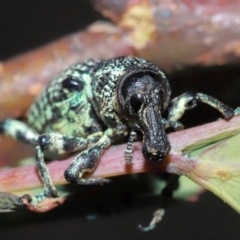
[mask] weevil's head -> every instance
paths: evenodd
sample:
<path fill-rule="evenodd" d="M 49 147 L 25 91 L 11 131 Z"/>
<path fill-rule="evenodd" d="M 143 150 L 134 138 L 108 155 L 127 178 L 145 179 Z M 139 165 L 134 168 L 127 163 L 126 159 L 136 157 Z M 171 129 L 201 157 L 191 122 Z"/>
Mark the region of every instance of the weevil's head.
<path fill-rule="evenodd" d="M 162 72 L 159 72 L 147 69 L 145 70 L 134 70 L 126 75 L 121 81 L 118 87 L 118 102 L 124 116 L 134 122 L 134 121 L 140 126 L 143 137 L 143 143 L 142 150 L 144 157 L 152 160 L 159 161 L 163 160 L 169 152 L 171 147 L 166 134 L 162 119 L 162 113 L 167 107 L 169 103 L 170 93 L 170 89 L 168 81 Z"/>

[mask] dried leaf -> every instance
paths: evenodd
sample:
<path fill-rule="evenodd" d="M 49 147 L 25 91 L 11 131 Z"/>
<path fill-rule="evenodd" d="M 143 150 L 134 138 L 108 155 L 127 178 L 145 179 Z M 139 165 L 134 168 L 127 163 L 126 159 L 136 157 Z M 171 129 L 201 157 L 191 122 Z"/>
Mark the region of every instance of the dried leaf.
<path fill-rule="evenodd" d="M 4 192 L 0 192 L 0 213 L 9 212 L 14 212 L 15 210 L 24 206 L 22 202 L 20 201 L 19 200 L 19 196 L 12 194 Z"/>

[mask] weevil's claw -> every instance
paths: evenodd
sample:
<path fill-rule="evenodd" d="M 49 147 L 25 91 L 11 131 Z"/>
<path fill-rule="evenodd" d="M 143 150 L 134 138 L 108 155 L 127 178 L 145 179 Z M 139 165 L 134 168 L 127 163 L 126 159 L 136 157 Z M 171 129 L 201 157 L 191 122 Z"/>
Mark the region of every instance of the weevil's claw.
<path fill-rule="evenodd" d="M 23 196 L 19 197 L 18 201 L 23 204 L 24 204 L 25 200 L 28 204 L 30 204 L 32 200 L 32 196 L 28 194 L 24 194 Z"/>
<path fill-rule="evenodd" d="M 138 228 L 140 231 L 140 232 L 144 233 L 148 232 L 152 230 L 156 227 L 155 225 L 151 226 L 150 225 L 145 227 L 144 227 L 140 224 L 139 223 Z"/>
<path fill-rule="evenodd" d="M 144 227 L 140 224 L 138 227 L 138 229 L 142 232 L 147 232 L 153 230 L 156 226 L 162 219 L 162 218 L 165 213 L 165 209 L 161 208 L 163 209 L 158 209 L 158 210 L 154 212 L 152 221 L 150 222 L 149 226 Z"/>

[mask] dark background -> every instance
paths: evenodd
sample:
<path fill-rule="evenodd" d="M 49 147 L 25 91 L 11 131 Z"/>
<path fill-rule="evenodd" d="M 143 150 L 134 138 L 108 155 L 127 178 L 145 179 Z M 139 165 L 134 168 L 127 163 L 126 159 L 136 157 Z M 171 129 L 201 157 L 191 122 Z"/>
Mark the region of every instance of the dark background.
<path fill-rule="evenodd" d="M 172 201 L 163 220 L 154 231 L 146 234 L 140 234 L 137 230 L 137 224 L 142 223 L 147 224 L 151 218 L 152 214 L 159 206 L 159 199 L 147 197 L 145 198 L 129 197 L 126 193 L 112 196 L 113 192 L 100 189 L 100 194 L 81 198 L 72 198 L 66 204 L 46 214 L 23 213 L 11 214 L 1 214 L 0 219 L 0 239 L 7 239 L 64 239 L 68 238 L 87 239 L 194 239 L 239 239 L 240 218 L 238 214 L 211 193 L 207 192 L 201 195 L 199 201 L 195 203 L 176 201 Z M 92 8 L 88 1 L 67 0 L 35 1 L 0 0 L 0 59 L 3 60 L 22 52 L 29 50 L 65 35 L 78 30 L 103 17 Z M 203 92 L 213 95 L 233 107 L 239 105 L 238 99 L 239 95 L 240 71 L 236 66 L 224 66 L 204 69 L 198 68 L 190 68 L 167 75 L 171 81 L 174 95 L 190 90 Z M 213 120 L 221 116 L 209 107 L 201 106 L 185 115 L 183 121 L 186 126 L 190 126 Z M 86 213 L 93 213 L 98 212 L 99 217 L 92 221 L 86 221 L 84 217 Z M 127 183 L 122 178 L 114 180 L 123 184 Z"/>

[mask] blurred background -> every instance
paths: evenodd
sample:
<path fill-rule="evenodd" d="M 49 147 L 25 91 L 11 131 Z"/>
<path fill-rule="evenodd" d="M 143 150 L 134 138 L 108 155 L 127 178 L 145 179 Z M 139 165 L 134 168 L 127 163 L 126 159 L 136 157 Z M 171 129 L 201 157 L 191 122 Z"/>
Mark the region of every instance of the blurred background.
<path fill-rule="evenodd" d="M 0 239 L 14 239 L 18 238 L 33 239 L 63 239 L 67 238 L 90 239 L 200 239 L 239 239 L 240 216 L 222 201 L 209 192 L 202 193 L 197 202 L 188 202 L 175 200 L 171 202 L 163 221 L 151 232 L 142 235 L 137 229 L 138 223 L 148 224 L 152 217 L 152 213 L 159 207 L 159 201 L 157 197 L 137 197 L 125 192 L 119 195 L 100 188 L 100 193 L 91 195 L 92 188 L 86 190 L 91 193 L 82 198 L 72 198 L 62 206 L 47 213 L 41 214 L 21 212 L 22 213 L 0 214 Z M 37 1 L 26 1 L 0 0 L 0 60 L 5 60 L 18 54 L 28 51 L 73 32 L 84 28 L 97 20 L 104 20 L 103 16 L 95 10 L 88 1 L 67 0 Z M 240 72 L 239 65 L 226 65 L 214 67 L 187 66 L 183 69 L 167 73 L 173 89 L 173 97 L 186 91 L 203 92 L 215 96 L 233 108 L 239 106 Z M 184 116 L 182 122 L 188 127 L 215 120 L 220 116 L 216 111 L 208 107 L 202 105 Z M 114 179 L 119 183 L 119 188 L 129 180 L 125 177 Z M 136 181 L 132 186 L 137 188 L 140 183 Z M 94 219 L 97 213 L 97 219 L 89 221 L 91 215 Z M 134 193 L 138 192 L 133 189 Z"/>

